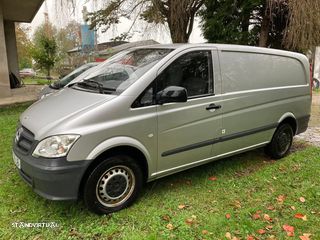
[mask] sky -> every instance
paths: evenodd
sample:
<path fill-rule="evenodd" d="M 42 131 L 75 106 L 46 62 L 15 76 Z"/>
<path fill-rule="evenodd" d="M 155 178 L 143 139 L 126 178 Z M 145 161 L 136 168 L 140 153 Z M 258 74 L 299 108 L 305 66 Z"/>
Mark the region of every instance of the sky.
<path fill-rule="evenodd" d="M 88 11 L 92 11 L 95 9 L 99 9 L 103 7 L 103 3 L 99 0 L 87 1 L 89 0 L 82 0 L 83 4 L 78 4 L 73 13 L 64 11 L 54 5 L 54 1 L 50 1 L 46 0 L 43 4 L 33 20 L 31 24 L 31 31 L 33 32 L 35 28 L 44 22 L 44 13 L 48 12 L 50 22 L 54 24 L 58 28 L 66 25 L 70 21 L 75 20 L 84 23 L 82 15 L 83 6 L 87 7 Z M 158 41 L 160 43 L 171 43 L 169 31 L 166 27 L 159 27 L 155 28 L 149 24 L 142 21 L 137 21 L 133 30 L 133 35 L 130 41 L 135 41 L 151 39 Z M 127 32 L 132 24 L 132 20 L 122 18 L 120 24 L 106 32 L 98 31 L 98 43 L 108 41 L 124 32 Z M 199 20 L 198 17 L 195 21 L 193 30 L 189 40 L 190 43 L 200 43 L 205 42 L 205 39 L 203 38 L 199 24 Z M 55 14 L 59 11 L 59 15 Z"/>

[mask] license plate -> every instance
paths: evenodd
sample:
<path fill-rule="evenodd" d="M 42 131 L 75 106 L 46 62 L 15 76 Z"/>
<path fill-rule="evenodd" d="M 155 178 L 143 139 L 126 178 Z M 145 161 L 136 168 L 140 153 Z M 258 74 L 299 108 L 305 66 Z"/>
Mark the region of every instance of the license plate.
<path fill-rule="evenodd" d="M 14 152 L 13 153 L 13 159 L 15 164 L 18 169 L 21 169 L 21 163 L 20 159 L 16 156 Z"/>

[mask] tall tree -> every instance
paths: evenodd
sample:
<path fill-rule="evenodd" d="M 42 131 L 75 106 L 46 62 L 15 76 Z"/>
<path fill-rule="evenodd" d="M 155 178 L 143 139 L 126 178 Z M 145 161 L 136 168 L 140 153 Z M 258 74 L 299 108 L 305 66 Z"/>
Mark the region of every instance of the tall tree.
<path fill-rule="evenodd" d="M 244 44 L 257 45 L 263 47 L 271 47 L 305 52 L 320 43 L 320 0 L 303 0 L 305 1 L 294 0 L 206 0 L 205 5 L 205 9 L 202 13 L 204 36 L 211 42 L 239 43 Z"/>
<path fill-rule="evenodd" d="M 111 26 L 119 23 L 121 17 L 130 18 L 135 14 L 142 19 L 150 23 L 163 24 L 169 27 L 171 38 L 174 43 L 184 42 L 188 42 L 190 36 L 192 32 L 195 16 L 203 5 L 205 0 L 136 0 L 138 1 L 130 0 L 108 0 L 105 8 L 96 12 L 89 14 L 88 19 L 91 23 L 92 27 L 97 28 L 103 26 L 107 29 Z"/>
<path fill-rule="evenodd" d="M 16 24 L 16 29 L 15 27 L 16 32 L 17 48 L 19 64 L 19 67 L 20 69 L 25 68 L 31 68 L 32 66 L 32 58 L 30 50 L 32 47 L 32 43 L 28 36 L 28 33 L 30 29 L 25 26 L 26 25 L 20 24 Z"/>
<path fill-rule="evenodd" d="M 46 23 L 42 25 L 35 31 L 34 36 L 34 46 L 31 51 L 32 56 L 35 61 L 40 68 L 46 70 L 47 74 L 47 78 L 51 76 L 51 70 L 54 66 L 58 59 L 58 52 L 57 45 L 54 33 L 56 31 L 54 27 L 50 24 Z"/>
<path fill-rule="evenodd" d="M 202 23 L 202 27 L 204 36 L 209 42 L 224 43 L 243 44 L 256 45 L 258 40 L 257 35 L 259 29 L 257 25 L 253 25 L 253 23 L 259 21 L 259 17 L 255 14 L 260 11 L 261 5 L 261 0 L 237 0 L 239 1 L 231 0 L 207 0 L 205 3 L 205 8 L 201 11 Z M 249 32 L 250 25 L 251 27 Z"/>

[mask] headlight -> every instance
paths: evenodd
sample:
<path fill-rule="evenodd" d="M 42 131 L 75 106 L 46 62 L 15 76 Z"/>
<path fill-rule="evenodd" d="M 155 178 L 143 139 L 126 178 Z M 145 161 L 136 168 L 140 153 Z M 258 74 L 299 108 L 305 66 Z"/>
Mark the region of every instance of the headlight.
<path fill-rule="evenodd" d="M 62 157 L 66 156 L 72 146 L 80 136 L 78 135 L 59 135 L 55 136 L 52 136 L 45 139 L 40 142 L 37 146 L 32 155 L 36 157 L 40 157 L 38 156 L 49 158 L 53 158 Z"/>

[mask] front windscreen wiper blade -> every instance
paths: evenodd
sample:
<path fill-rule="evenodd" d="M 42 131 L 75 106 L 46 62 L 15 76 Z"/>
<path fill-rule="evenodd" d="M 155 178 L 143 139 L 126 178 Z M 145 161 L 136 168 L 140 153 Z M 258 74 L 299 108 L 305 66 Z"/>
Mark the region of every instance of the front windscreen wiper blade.
<path fill-rule="evenodd" d="M 99 93 L 103 94 L 104 92 L 104 90 L 109 91 L 116 91 L 116 88 L 107 88 L 103 86 L 103 84 L 93 80 L 89 80 L 90 79 L 86 80 L 83 80 L 85 81 L 75 83 L 68 86 L 70 87 L 74 85 L 78 85 L 86 87 L 88 86 L 90 87 L 94 87 L 98 89 L 99 91 Z"/>

